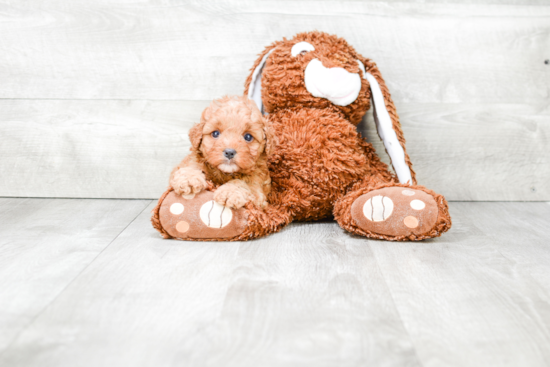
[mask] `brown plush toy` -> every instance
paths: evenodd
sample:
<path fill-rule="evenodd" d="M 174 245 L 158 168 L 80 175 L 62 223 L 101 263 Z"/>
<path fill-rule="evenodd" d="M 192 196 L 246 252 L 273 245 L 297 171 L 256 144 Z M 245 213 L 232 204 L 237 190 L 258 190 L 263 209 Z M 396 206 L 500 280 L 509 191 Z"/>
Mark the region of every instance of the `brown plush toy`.
<path fill-rule="evenodd" d="M 249 203 L 239 210 L 224 209 L 231 212 L 231 219 L 227 213 L 225 223 L 220 213 L 208 213 L 219 217 L 214 227 L 209 224 L 210 219 L 198 219 L 210 209 L 207 205 L 213 194 L 207 191 L 191 199 L 185 199 L 168 189 L 153 212 L 153 225 L 167 238 L 181 238 L 197 240 L 245 240 L 260 237 L 278 231 L 293 220 L 312 221 L 333 216 L 341 227 L 352 233 L 370 238 L 400 241 L 426 239 L 440 236 L 452 226 L 446 198 L 418 184 L 405 148 L 405 141 L 396 110 L 387 87 L 375 63 L 359 54 L 343 39 L 320 32 L 300 33 L 290 40 L 283 39 L 267 47 L 255 63 L 245 85 L 245 95 L 254 100 L 271 125 L 277 142 L 268 159 L 268 166 L 272 182 L 267 208 L 261 209 Z M 359 135 L 356 126 L 370 107 L 371 98 L 377 130 L 391 159 L 395 174 L 377 156 L 373 147 Z M 169 208 L 175 203 L 184 207 L 183 213 L 173 215 Z M 188 234 L 178 234 L 177 226 L 180 222 L 191 223 L 183 226 Z M 210 188 L 213 192 L 216 188 L 213 183 Z"/>

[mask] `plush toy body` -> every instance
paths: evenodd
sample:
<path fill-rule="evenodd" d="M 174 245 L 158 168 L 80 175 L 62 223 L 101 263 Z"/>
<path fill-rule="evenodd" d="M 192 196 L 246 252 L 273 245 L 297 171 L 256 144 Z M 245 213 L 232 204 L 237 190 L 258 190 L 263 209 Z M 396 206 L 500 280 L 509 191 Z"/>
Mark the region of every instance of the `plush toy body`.
<path fill-rule="evenodd" d="M 419 240 L 439 236 L 450 228 L 451 224 L 447 203 L 443 196 L 417 185 L 414 172 L 405 148 L 405 141 L 394 105 L 384 81 L 375 63 L 361 56 L 342 39 L 319 32 L 297 34 L 293 39 L 276 42 L 265 49 L 255 64 L 245 86 L 247 97 L 252 98 L 271 123 L 276 142 L 268 161 L 272 184 L 267 207 L 264 211 L 250 204 L 231 216 L 239 224 L 230 235 L 221 228 L 186 238 L 208 240 L 242 240 L 259 237 L 277 231 L 294 220 L 309 221 L 334 216 L 342 228 L 365 237 L 392 240 Z M 373 147 L 360 136 L 356 127 L 370 106 L 370 98 L 373 98 L 376 125 L 397 174 L 392 173 L 376 154 Z M 175 219 L 160 214 L 162 206 L 167 207 L 161 198 L 153 216 L 154 226 L 162 232 L 163 224 Z M 180 198 L 182 206 L 192 204 Z M 183 238 L 176 233 L 166 237 Z M 188 212 L 189 218 L 199 214 Z"/>

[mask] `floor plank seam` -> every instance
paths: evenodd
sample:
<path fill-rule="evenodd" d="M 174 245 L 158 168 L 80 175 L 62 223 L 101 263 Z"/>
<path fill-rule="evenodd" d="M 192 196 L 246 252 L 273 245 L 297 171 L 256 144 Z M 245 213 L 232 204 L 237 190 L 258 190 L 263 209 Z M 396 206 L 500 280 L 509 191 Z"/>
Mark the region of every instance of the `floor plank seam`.
<path fill-rule="evenodd" d="M 387 289 L 389 293 L 396 312 L 398 316 L 403 328 L 407 334 L 411 343 L 413 349 L 417 360 L 419 365 L 423 367 L 424 365 L 418 354 L 418 351 L 410 332 L 406 326 L 401 313 L 398 308 L 392 291 L 388 284 L 385 273 L 382 268 L 374 250 L 371 245 L 372 241 L 368 241 L 369 247 L 376 261 L 376 263 L 381 274 Z"/>
<path fill-rule="evenodd" d="M 9 350 L 18 338 L 40 317 L 66 290 L 70 285 L 74 283 L 89 266 L 94 263 L 99 256 L 115 241 L 121 234 L 125 232 L 128 227 L 145 211 L 154 200 L 149 200 L 134 218 L 105 246 L 84 268 L 69 282 L 65 285 L 51 301 L 47 304 L 29 321 L 27 325 L 20 330 L 12 339 L 0 353 L 0 358 L 3 357 L 4 353 Z"/>

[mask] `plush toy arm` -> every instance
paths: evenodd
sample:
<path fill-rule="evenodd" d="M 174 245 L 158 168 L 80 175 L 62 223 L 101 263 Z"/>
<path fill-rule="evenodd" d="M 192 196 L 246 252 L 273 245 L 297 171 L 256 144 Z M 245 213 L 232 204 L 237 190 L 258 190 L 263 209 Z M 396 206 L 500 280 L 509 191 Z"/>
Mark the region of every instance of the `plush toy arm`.
<path fill-rule="evenodd" d="M 384 144 L 386 151 L 390 157 L 392 165 L 398 177 L 400 183 L 408 183 L 412 185 L 417 185 L 416 176 L 405 147 L 405 140 L 396 110 L 387 87 L 375 63 L 369 60 L 365 63 L 367 70 L 361 68 L 366 79 L 368 80 L 372 93 L 374 117 L 378 134 Z"/>

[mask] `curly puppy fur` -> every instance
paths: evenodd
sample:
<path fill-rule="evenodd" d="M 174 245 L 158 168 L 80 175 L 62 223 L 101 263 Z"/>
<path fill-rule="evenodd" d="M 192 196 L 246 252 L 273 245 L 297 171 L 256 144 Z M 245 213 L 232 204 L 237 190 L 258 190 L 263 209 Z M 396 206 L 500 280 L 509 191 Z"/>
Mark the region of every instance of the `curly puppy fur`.
<path fill-rule="evenodd" d="M 174 168 L 170 176 L 170 186 L 180 195 L 195 194 L 207 188 L 210 181 L 217 188 L 214 198 L 216 202 L 234 209 L 240 208 L 249 202 L 263 209 L 267 204 L 266 198 L 272 187 L 267 165 L 267 157 L 271 150 L 272 141 L 270 124 L 262 115 L 253 101 L 244 96 L 227 96 L 212 102 L 210 106 L 203 111 L 200 122 L 194 125 L 190 130 L 191 152 L 179 165 Z"/>

